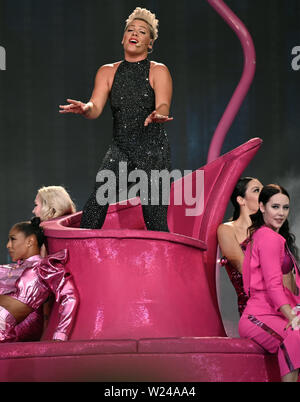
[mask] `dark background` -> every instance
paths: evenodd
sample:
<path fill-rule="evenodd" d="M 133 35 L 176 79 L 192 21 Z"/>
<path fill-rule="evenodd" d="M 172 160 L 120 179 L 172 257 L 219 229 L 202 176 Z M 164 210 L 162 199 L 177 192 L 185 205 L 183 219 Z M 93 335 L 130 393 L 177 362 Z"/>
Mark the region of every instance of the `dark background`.
<path fill-rule="evenodd" d="M 1 186 L 0 209 L 0 257 L 2 262 L 9 260 L 5 248 L 8 230 L 15 222 L 30 218 L 36 191 L 43 185 L 62 185 L 66 187 L 80 211 L 92 188 L 98 168 L 112 135 L 112 122 L 109 104 L 99 119 L 92 121 L 76 116 L 58 114 L 58 105 L 66 103 L 66 98 L 88 101 L 92 91 L 94 79 L 98 66 L 123 59 L 121 43 L 125 20 L 137 5 L 154 11 L 160 21 L 159 37 L 150 59 L 167 64 L 173 78 L 174 90 L 171 114 L 175 120 L 167 125 L 172 150 L 173 168 L 194 170 L 205 164 L 212 135 L 240 79 L 243 67 L 243 52 L 238 38 L 205 0 L 154 0 L 150 1 L 112 0 L 0 0 L 0 45 L 6 49 L 6 71 L 0 71 L 0 180 Z M 300 206 L 299 126 L 300 120 L 299 107 L 300 71 L 292 70 L 292 49 L 300 44 L 300 0 L 227 0 L 226 4 L 237 14 L 247 27 L 253 39 L 257 57 L 257 68 L 252 86 L 225 140 L 222 154 L 254 137 L 262 137 L 264 145 L 243 174 L 257 176 L 263 183 L 278 182 L 286 187 L 292 196 L 292 230 L 300 237 Z M 236 317 L 236 301 L 230 285 L 222 272 L 220 280 L 220 295 L 224 319 L 231 321 Z"/>

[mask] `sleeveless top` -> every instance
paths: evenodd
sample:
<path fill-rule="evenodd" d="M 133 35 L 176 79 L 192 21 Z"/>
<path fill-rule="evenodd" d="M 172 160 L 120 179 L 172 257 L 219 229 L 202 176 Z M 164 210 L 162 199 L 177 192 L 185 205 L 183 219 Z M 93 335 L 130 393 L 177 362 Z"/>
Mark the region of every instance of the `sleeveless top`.
<path fill-rule="evenodd" d="M 121 62 L 115 74 L 110 94 L 110 102 L 113 118 L 113 142 L 135 162 L 134 165 L 138 166 L 142 159 L 151 152 L 152 157 L 155 161 L 159 157 L 157 153 L 164 155 L 164 166 L 169 160 L 169 147 L 166 132 L 162 123 L 152 123 L 145 127 L 144 124 L 145 119 L 155 110 L 155 93 L 149 82 L 150 61 L 147 59 L 137 62 L 129 62 L 125 60 Z"/>
<path fill-rule="evenodd" d="M 148 230 L 168 231 L 167 218 L 168 205 L 163 204 L 162 200 L 170 196 L 167 192 L 168 188 L 163 186 L 162 180 L 153 179 L 152 172 L 171 171 L 171 162 L 169 141 L 163 123 L 152 123 L 145 127 L 144 123 L 146 119 L 155 109 L 155 93 L 149 82 L 150 62 L 147 58 L 138 62 L 129 62 L 125 60 L 120 63 L 115 73 L 109 99 L 113 117 L 113 132 L 112 141 L 99 169 L 99 173 L 107 170 L 114 173 L 116 180 L 116 185 L 109 188 L 103 187 L 106 200 L 115 202 L 114 194 L 128 197 L 130 188 L 137 190 L 133 181 L 143 175 L 145 179 L 139 194 L 135 193 L 128 198 L 139 195 L 142 203 L 144 220 Z M 97 203 L 97 194 L 102 194 L 100 182 L 95 185 L 94 190 L 84 207 L 80 227 L 85 228 L 101 228 L 104 222 L 108 205 L 104 199 L 104 204 Z M 152 194 L 154 194 L 154 202 L 152 202 Z M 125 163 L 123 167 L 120 162 Z M 128 179 L 131 173 L 131 180 Z"/>

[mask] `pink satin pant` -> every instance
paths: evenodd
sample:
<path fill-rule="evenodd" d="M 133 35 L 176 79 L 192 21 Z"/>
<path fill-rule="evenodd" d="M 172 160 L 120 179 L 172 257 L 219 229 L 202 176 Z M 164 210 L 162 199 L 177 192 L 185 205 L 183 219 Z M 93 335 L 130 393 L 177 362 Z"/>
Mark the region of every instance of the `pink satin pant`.
<path fill-rule="evenodd" d="M 288 374 L 290 372 L 300 368 L 300 330 L 294 330 L 290 327 L 286 330 L 287 321 L 288 320 L 278 315 L 249 315 L 244 313 L 241 318 L 239 324 L 239 333 L 242 338 L 250 338 L 269 352 L 273 354 L 277 353 L 281 376 Z"/>
<path fill-rule="evenodd" d="M 19 341 L 23 342 L 28 341 L 39 341 L 41 337 L 43 330 L 43 312 L 42 307 L 37 310 L 32 312 L 25 320 L 18 324 L 12 314 L 9 313 L 5 308 L 0 306 L 0 342 L 13 342 Z"/>
<path fill-rule="evenodd" d="M 15 330 L 17 338 L 17 341 L 23 342 L 30 341 L 39 341 L 42 335 L 43 331 L 43 322 L 44 324 L 43 315 L 43 305 L 37 310 L 28 315 L 26 319 L 17 325 L 16 324 Z"/>

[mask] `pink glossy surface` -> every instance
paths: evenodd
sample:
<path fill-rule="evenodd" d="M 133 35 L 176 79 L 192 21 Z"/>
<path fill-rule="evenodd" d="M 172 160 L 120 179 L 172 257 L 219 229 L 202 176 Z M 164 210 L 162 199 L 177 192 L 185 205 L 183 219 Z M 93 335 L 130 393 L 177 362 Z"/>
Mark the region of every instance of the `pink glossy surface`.
<path fill-rule="evenodd" d="M 187 336 L 224 336 L 225 333 L 217 302 L 215 278 L 216 244 L 216 230 L 223 217 L 232 190 L 241 173 L 255 154 L 261 144 L 261 139 L 253 139 L 200 169 L 204 171 L 204 210 L 200 216 L 186 216 L 187 205 L 176 206 L 172 202 L 172 194 L 168 214 L 168 222 L 171 233 L 167 233 L 133 229 L 141 227 L 142 210 L 139 205 L 125 209 L 112 205 L 108 217 L 111 229 L 91 230 L 78 228 L 80 213 L 43 224 L 47 240 L 50 254 L 66 247 L 69 251 L 69 260 L 66 267 L 72 272 L 80 298 L 80 304 L 71 339 L 84 339 L 153 338 Z M 54 309 L 45 339 L 49 339 L 55 327 L 57 314 Z M 129 212 L 131 229 L 122 229 L 129 222 L 125 219 Z M 197 172 L 191 174 L 193 182 Z M 177 181 L 171 191 L 176 191 Z M 207 252 L 205 244 L 210 244 Z"/>
<path fill-rule="evenodd" d="M 77 318 L 70 342 L 56 343 L 49 342 L 0 344 L 0 376 L 5 381 L 279 381 L 278 368 L 275 356 L 266 355 L 251 341 L 219 337 L 225 335 L 217 303 L 215 284 L 216 228 L 222 220 L 234 183 L 260 147 L 261 139 L 254 139 L 201 168 L 205 173 L 204 214 L 190 218 L 185 215 L 185 206 L 170 205 L 168 220 L 170 230 L 175 233 L 152 232 L 141 229 L 141 209 L 137 206 L 129 210 L 110 207 L 110 230 L 90 230 L 78 229 L 81 212 L 65 218 L 44 223 L 50 253 L 65 247 L 70 251 L 69 268 L 73 274 L 81 299 Z M 57 312 L 54 308 L 46 337 L 50 339 L 56 324 Z M 129 222 L 131 229 L 121 229 L 129 223 L 126 217 L 130 213 L 131 218 Z"/>
<path fill-rule="evenodd" d="M 223 143 L 227 133 L 249 89 L 254 77 L 256 65 L 256 59 L 255 50 L 251 36 L 242 22 L 222 0 L 206 0 L 224 20 L 237 35 L 242 45 L 244 57 L 244 66 L 241 79 L 217 127 L 212 139 L 209 149 L 207 162 L 210 162 L 214 160 L 220 155 Z"/>
<path fill-rule="evenodd" d="M 99 340 L 61 342 L 17 343 L 0 345 L 1 353 L 0 375 L 1 381 L 96 381 L 107 382 L 128 381 L 133 382 L 140 381 L 187 382 L 213 382 L 220 381 L 243 382 L 251 382 L 280 381 L 277 360 L 277 356 L 265 354 L 253 341 L 242 339 L 218 338 L 180 338 L 158 339 L 124 340 Z"/>
<path fill-rule="evenodd" d="M 210 289 L 210 296 L 215 304 L 215 309 L 219 314 L 216 291 L 216 274 L 215 270 L 216 266 L 217 240 L 216 232 L 219 225 L 222 221 L 235 184 L 257 152 L 262 144 L 262 140 L 258 138 L 254 138 L 220 157 L 199 169 L 204 171 L 204 212 L 199 216 L 185 216 L 186 205 L 180 206 L 173 205 L 173 195 L 178 185 L 180 189 L 180 184 L 177 180 L 173 185 L 170 204 L 168 211 L 168 223 L 171 231 L 177 233 L 204 241 L 208 246 L 207 251 L 203 253 L 203 260 L 206 276 Z M 196 180 L 196 171 L 191 174 L 193 182 Z M 206 325 L 204 321 L 203 325 Z"/>
<path fill-rule="evenodd" d="M 86 238 L 51 238 L 47 229 L 49 252 L 60 249 L 63 245 L 68 248 L 70 257 L 67 267 L 72 273 L 81 299 L 74 327 L 70 339 L 110 339 L 155 337 L 216 335 L 220 333 L 220 323 L 216 313 L 214 304 L 209 296 L 210 292 L 202 262 L 202 254 L 205 247 L 202 242 L 185 238 L 179 235 L 124 230 L 120 233 L 102 230 L 95 234 L 88 233 Z M 56 311 L 51 317 L 46 339 L 49 339 L 56 324 Z"/>

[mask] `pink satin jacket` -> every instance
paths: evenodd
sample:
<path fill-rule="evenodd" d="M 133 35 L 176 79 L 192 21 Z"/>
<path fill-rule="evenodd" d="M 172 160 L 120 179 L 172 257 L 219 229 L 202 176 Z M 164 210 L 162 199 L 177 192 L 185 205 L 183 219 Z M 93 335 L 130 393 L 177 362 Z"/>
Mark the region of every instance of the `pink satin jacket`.
<path fill-rule="evenodd" d="M 16 291 L 16 282 L 22 274 L 26 268 L 30 268 L 37 264 L 41 261 L 42 257 L 40 255 L 36 255 L 24 260 L 19 260 L 18 262 L 14 263 L 0 265 L 0 294 L 7 294 Z"/>
<path fill-rule="evenodd" d="M 287 254 L 288 254 L 294 266 L 296 274 L 296 284 L 299 290 L 300 285 L 299 274 L 299 269 L 294 257 L 287 248 L 285 239 L 279 234 L 266 226 L 262 226 L 253 234 L 252 239 L 247 246 L 243 267 L 243 277 L 244 289 L 250 298 L 247 303 L 244 314 L 279 314 L 280 307 L 286 304 L 290 304 L 293 307 L 300 302 L 299 296 L 292 294 L 288 289 L 283 286 L 282 277 Z"/>
<path fill-rule="evenodd" d="M 36 310 L 48 299 L 49 295 L 53 292 L 56 298 L 56 302 L 60 302 L 59 315 L 59 321 L 52 339 L 63 340 L 67 340 L 73 324 L 78 304 L 78 295 L 70 274 L 66 272 L 64 265 L 67 259 L 67 250 L 62 250 L 45 258 L 38 256 L 29 257 L 23 264 L 19 264 L 18 269 L 25 267 L 21 275 L 15 282 L 15 286 L 13 290 L 9 295 Z M 6 292 L 7 294 L 7 284 L 6 287 Z"/>

